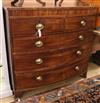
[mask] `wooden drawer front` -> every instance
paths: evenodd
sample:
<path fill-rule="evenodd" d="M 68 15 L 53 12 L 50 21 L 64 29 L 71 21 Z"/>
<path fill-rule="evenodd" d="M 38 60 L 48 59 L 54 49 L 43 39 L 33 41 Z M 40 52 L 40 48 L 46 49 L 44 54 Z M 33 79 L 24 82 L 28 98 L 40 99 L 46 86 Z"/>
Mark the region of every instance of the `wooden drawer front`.
<path fill-rule="evenodd" d="M 22 36 L 27 37 L 31 37 L 29 36 L 34 37 L 37 31 L 36 26 L 36 25 L 40 23 L 44 25 L 44 30 L 43 28 L 42 33 L 44 36 L 44 32 L 51 32 L 60 31 L 64 31 L 64 19 L 60 18 L 40 18 L 42 17 L 38 18 L 39 17 L 35 18 L 22 18 L 14 19 L 10 19 L 10 31 L 12 35 L 13 33 L 13 37 L 21 37 Z"/>
<path fill-rule="evenodd" d="M 69 66 L 67 67 L 65 66 L 64 68 L 65 70 L 63 74 L 64 79 L 70 77 L 74 77 L 74 75 L 81 75 L 82 73 L 86 73 L 88 65 L 88 61 L 87 58 L 84 58 L 84 60 L 82 59 L 79 61 L 73 63 Z"/>
<path fill-rule="evenodd" d="M 26 37 L 20 38 L 14 38 L 13 43 L 13 52 L 17 53 L 20 52 L 18 53 L 23 52 L 21 53 L 27 52 L 25 53 L 30 52 L 37 53 L 41 52 L 45 52 L 54 51 L 60 49 L 66 48 L 75 47 L 78 45 L 81 45 L 90 41 L 93 40 L 94 35 L 93 34 L 92 32 L 80 32 L 78 33 L 68 33 L 55 35 L 43 36 L 42 38 L 38 39 L 33 39 L 33 37 L 28 37 L 24 38 Z M 41 46 L 39 48 L 37 44 L 39 42 L 41 42 L 42 45 L 38 44 Z"/>
<path fill-rule="evenodd" d="M 95 26 L 96 20 L 95 22 L 96 18 L 95 16 L 88 16 L 86 17 L 78 17 L 70 18 L 66 18 L 65 23 L 65 28 L 67 32 L 76 31 L 88 29 L 92 29 L 91 30 L 96 27 Z"/>
<path fill-rule="evenodd" d="M 80 60 L 85 57 L 88 57 L 91 49 L 91 42 L 90 44 L 86 44 L 86 45 L 82 47 L 78 47 L 70 49 L 66 49 L 58 51 L 52 52 L 54 53 L 50 52 L 43 53 L 37 54 L 14 54 L 14 61 L 15 71 L 33 71 L 48 70 L 46 71 L 56 69 L 61 67 L 62 66 L 67 64 L 68 65 L 72 63 L 73 62 Z"/>
<path fill-rule="evenodd" d="M 40 18 L 42 17 L 38 18 L 39 17 L 35 18 L 18 18 L 10 19 L 10 33 L 11 33 L 13 37 L 33 37 L 37 36 L 35 35 L 37 32 L 36 26 L 39 22 L 40 23 L 44 25 L 44 29 L 42 31 L 42 35 L 46 34 L 47 33 L 63 32 L 65 31 L 66 32 L 78 31 L 80 30 L 87 29 L 91 29 L 95 28 L 95 16 L 88 16 L 90 17 L 86 16 L 88 17 L 79 17 L 65 18 L 67 19 L 63 18 Z M 84 26 L 84 21 L 86 23 Z M 83 24 L 81 24 L 82 22 Z"/>
<path fill-rule="evenodd" d="M 51 71 L 47 72 L 41 71 L 43 72 L 31 72 L 17 73 L 16 71 L 15 76 L 15 84 L 16 84 L 15 86 L 16 90 L 20 90 L 27 89 L 44 85 L 54 83 L 60 81 L 61 81 L 68 78 L 73 76 L 74 77 L 75 75 L 79 75 L 84 72 L 86 72 L 87 65 L 88 65 L 86 60 L 85 60 L 81 62 L 77 62 L 73 64 L 70 66 L 66 66 L 62 68 L 60 68 L 60 70 Z"/>

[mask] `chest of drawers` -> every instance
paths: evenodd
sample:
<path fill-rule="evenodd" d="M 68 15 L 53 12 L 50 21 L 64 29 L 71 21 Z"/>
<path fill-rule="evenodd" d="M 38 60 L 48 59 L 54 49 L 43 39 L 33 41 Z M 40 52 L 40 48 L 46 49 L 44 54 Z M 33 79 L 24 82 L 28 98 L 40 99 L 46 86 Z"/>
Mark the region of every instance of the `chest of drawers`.
<path fill-rule="evenodd" d="M 73 77 L 73 78 L 77 75 L 81 75 L 87 72 L 88 62 L 89 57 L 92 47 L 94 36 L 93 32 L 91 31 L 96 28 L 95 27 L 97 8 L 93 7 L 63 7 L 59 8 L 6 8 L 5 10 L 7 30 L 7 35 L 6 33 L 8 47 L 10 67 L 12 78 L 13 90 L 15 94 L 26 91 L 26 90 L 30 90 L 34 88 L 50 84 L 62 81 L 69 78 Z"/>

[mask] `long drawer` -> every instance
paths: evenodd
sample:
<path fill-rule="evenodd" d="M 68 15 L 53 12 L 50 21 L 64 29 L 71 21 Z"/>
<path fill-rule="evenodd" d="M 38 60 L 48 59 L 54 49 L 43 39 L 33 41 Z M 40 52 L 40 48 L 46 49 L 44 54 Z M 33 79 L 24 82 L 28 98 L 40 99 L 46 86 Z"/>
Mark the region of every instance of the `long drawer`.
<path fill-rule="evenodd" d="M 81 47 L 77 47 L 68 49 L 64 49 L 53 52 L 39 53 L 19 54 L 14 54 L 13 59 L 15 68 L 14 66 L 14 70 L 17 71 L 25 71 L 23 72 L 28 71 L 33 71 L 48 70 L 46 71 L 51 70 L 53 70 L 61 67 L 62 66 L 67 64 L 68 65 L 72 63 L 73 62 L 80 60 L 85 57 L 88 57 L 91 50 L 91 47 L 92 43 L 89 43 Z"/>
<path fill-rule="evenodd" d="M 92 40 L 93 40 L 94 36 L 92 32 L 90 31 L 86 31 L 88 32 L 81 32 L 67 33 L 63 33 L 65 34 L 60 33 L 53 35 L 44 36 L 40 38 L 36 39 L 38 38 L 35 39 L 32 37 L 15 38 L 13 38 L 13 42 L 12 47 L 13 45 L 13 51 L 14 53 L 27 52 L 31 52 L 36 53 L 50 51 L 57 49 L 64 48 L 76 47 L 78 45 L 86 44 Z"/>
<path fill-rule="evenodd" d="M 65 31 L 66 32 L 79 31 L 88 29 L 89 31 L 89 29 L 92 30 L 95 26 L 95 16 L 91 16 L 87 17 L 89 16 L 83 17 L 84 16 L 80 17 L 82 16 L 78 17 L 53 17 L 55 18 L 49 17 L 32 17 L 24 18 L 26 17 L 12 18 L 10 20 L 10 33 L 11 33 L 13 37 L 30 37 L 35 36 L 33 35 L 37 33 L 36 25 L 40 23 L 44 26 L 43 30 L 42 31 L 43 35 L 47 34 L 48 33 L 61 32 Z"/>
<path fill-rule="evenodd" d="M 87 69 L 86 69 L 88 65 L 87 63 L 88 63 L 86 59 L 82 60 L 84 61 L 78 62 L 77 62 L 69 66 L 65 66 L 61 68 L 59 69 L 61 70 L 55 70 L 54 72 L 54 70 L 50 72 L 51 71 L 43 72 L 45 71 L 37 72 L 27 72 L 19 73 L 15 72 L 15 85 L 16 83 L 15 88 L 17 90 L 29 89 L 31 88 L 40 86 L 53 83 L 58 82 L 62 80 L 66 79 L 70 77 L 73 77 L 73 79 L 75 75 L 79 75 L 85 72 L 86 72 Z"/>

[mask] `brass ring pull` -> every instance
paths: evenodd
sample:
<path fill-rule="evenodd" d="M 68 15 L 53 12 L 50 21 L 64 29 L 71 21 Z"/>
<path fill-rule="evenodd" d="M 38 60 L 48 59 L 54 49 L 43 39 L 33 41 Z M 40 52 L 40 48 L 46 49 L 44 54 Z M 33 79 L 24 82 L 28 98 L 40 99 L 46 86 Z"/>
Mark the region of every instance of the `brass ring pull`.
<path fill-rule="evenodd" d="M 80 69 L 79 66 L 76 66 L 75 69 L 77 71 L 81 70 Z"/>
<path fill-rule="evenodd" d="M 41 81 L 43 80 L 42 76 L 38 76 L 37 78 L 36 76 L 36 80 Z"/>
<path fill-rule="evenodd" d="M 75 53 L 80 56 L 81 54 L 82 56 L 82 52 L 79 50 Z"/>
<path fill-rule="evenodd" d="M 79 35 L 78 38 L 78 39 L 82 41 L 83 39 L 84 41 L 84 36 L 83 35 Z"/>
<path fill-rule="evenodd" d="M 83 26 L 86 26 L 86 22 L 83 20 L 79 23 Z"/>
<path fill-rule="evenodd" d="M 35 60 L 35 63 L 38 64 L 42 64 L 43 62 L 44 61 L 40 58 L 39 58 Z"/>
<path fill-rule="evenodd" d="M 43 42 L 39 40 L 40 41 L 36 41 L 35 44 L 35 46 L 38 47 L 38 48 L 43 46 Z"/>

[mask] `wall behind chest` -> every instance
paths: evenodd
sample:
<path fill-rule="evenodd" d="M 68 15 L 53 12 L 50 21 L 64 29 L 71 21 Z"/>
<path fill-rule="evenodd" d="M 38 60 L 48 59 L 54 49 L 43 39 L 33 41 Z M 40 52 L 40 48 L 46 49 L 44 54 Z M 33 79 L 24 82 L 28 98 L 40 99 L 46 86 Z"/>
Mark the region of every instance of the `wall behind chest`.
<path fill-rule="evenodd" d="M 1 23 L 0 30 L 0 98 L 12 95 L 12 90 L 11 92 L 10 86 L 8 72 L 7 60 L 6 51 L 5 38 L 4 29 L 3 20 L 2 5 L 1 4 L 3 3 L 0 2 L 0 25 Z"/>

